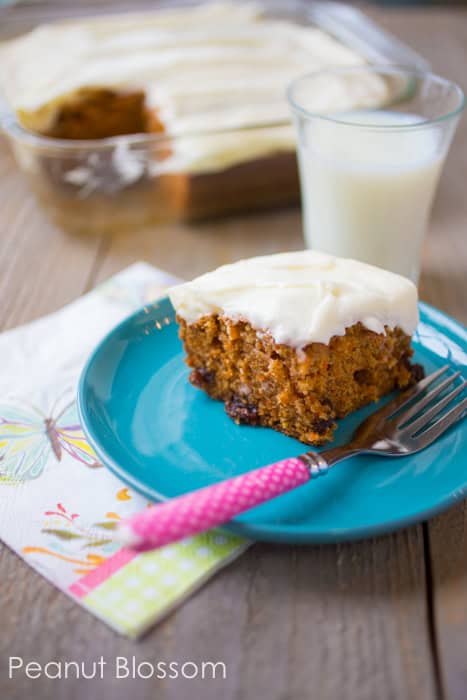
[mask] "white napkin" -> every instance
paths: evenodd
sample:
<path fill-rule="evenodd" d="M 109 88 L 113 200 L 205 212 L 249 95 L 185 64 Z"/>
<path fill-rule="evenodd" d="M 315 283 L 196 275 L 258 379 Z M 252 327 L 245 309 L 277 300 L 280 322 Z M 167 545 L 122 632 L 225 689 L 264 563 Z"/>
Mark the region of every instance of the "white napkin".
<path fill-rule="evenodd" d="M 145 508 L 148 501 L 129 489 L 104 467 L 95 465 L 98 460 L 86 441 L 78 423 L 75 400 L 77 383 L 87 357 L 101 338 L 130 312 L 162 295 L 164 288 L 179 281 L 169 275 L 144 263 L 137 263 L 58 312 L 0 335 L 0 360 L 2 371 L 0 382 L 0 538 L 29 564 L 62 590 L 118 630 L 131 636 L 137 636 L 184 599 L 210 575 L 244 550 L 248 543 L 239 538 L 215 531 L 201 535 L 144 555 L 135 555 L 112 542 L 110 535 L 115 521 Z"/>

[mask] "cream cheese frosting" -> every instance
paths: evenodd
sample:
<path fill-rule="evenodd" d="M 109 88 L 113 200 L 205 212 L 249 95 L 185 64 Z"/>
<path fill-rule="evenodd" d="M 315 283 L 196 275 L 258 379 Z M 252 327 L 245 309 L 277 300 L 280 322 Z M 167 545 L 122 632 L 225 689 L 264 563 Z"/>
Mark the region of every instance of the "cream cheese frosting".
<path fill-rule="evenodd" d="M 82 88 L 141 89 L 145 91 L 147 107 L 156 109 L 167 131 L 175 136 L 198 134 L 197 140 L 176 142 L 174 159 L 169 159 L 165 167 L 203 171 L 240 162 L 250 157 L 251 144 L 256 141 L 256 156 L 294 150 L 295 140 L 285 96 L 286 86 L 298 75 L 329 65 L 352 65 L 364 63 L 364 58 L 318 28 L 268 16 L 257 3 L 214 2 L 190 7 L 109 16 L 41 25 L 26 35 L 5 44 L 0 49 L 0 88 L 23 124 L 34 131 L 45 132 L 51 127 L 61 106 L 74 100 Z M 317 97 L 319 110 L 339 109 L 344 98 L 346 108 L 363 108 L 379 105 L 388 98 L 388 87 L 378 76 L 364 76 L 351 96 L 339 94 L 330 86 L 324 88 Z M 271 126 L 262 132 L 249 128 L 258 124 Z M 227 130 L 226 134 L 210 136 L 212 131 Z M 273 127 L 281 123 L 286 127 Z"/>
<path fill-rule="evenodd" d="M 1 52 L 2 80 L 7 98 L 16 110 L 25 113 L 39 111 L 37 119 L 50 120 L 60 101 L 66 101 L 73 92 L 83 87 L 107 87 L 140 88 L 146 91 L 148 104 L 161 110 L 161 115 L 178 133 L 219 128 L 233 121 L 235 126 L 266 120 L 276 122 L 289 117 L 283 91 L 290 79 L 300 73 L 329 63 L 354 64 L 364 62 L 361 57 L 318 29 L 264 16 L 263 10 L 255 3 L 218 2 L 176 9 L 110 16 L 42 25 L 23 37 L 6 44 Z M 47 104 L 51 112 L 42 111 Z"/>
<path fill-rule="evenodd" d="M 258 331 L 269 333 L 277 343 L 300 349 L 313 342 L 328 344 L 332 336 L 345 334 L 345 329 L 359 322 L 373 332 L 384 334 L 386 327 L 392 330 L 397 326 L 408 335 L 413 335 L 418 323 L 417 288 L 407 278 L 356 260 L 339 258 L 315 251 L 307 250 L 253 258 L 226 265 L 170 290 L 169 297 L 178 315 L 190 324 L 207 315 L 220 315 L 236 320 L 246 320 Z"/>

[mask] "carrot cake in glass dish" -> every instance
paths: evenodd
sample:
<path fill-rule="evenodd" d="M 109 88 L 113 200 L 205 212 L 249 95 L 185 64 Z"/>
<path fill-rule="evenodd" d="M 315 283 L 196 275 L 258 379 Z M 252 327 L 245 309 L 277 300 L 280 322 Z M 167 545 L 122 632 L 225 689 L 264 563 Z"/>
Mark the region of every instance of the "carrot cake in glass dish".
<path fill-rule="evenodd" d="M 15 121 L 5 119 L 5 130 L 12 142 L 18 160 L 53 216 L 84 230 L 118 227 L 170 218 L 192 219 L 297 202 L 299 195 L 294 132 L 285 96 L 285 88 L 296 75 L 328 65 L 353 65 L 365 63 L 367 58 L 303 18 L 285 10 L 285 3 L 217 2 L 161 10 L 69 20 L 43 25 L 0 46 L 0 89 Z M 381 106 L 394 93 L 393 87 L 376 76 L 366 76 L 342 91 L 328 85 L 316 98 L 316 109 L 337 110 Z"/>
<path fill-rule="evenodd" d="M 407 278 L 358 261 L 333 257 L 316 251 L 301 251 L 254 258 L 221 267 L 194 280 L 171 289 L 169 295 L 176 312 L 191 374 L 190 382 L 213 398 L 224 402 L 227 413 L 237 423 L 268 426 L 308 444 L 319 445 L 332 439 L 336 420 L 398 388 L 405 388 L 423 376 L 422 366 L 411 364 L 411 337 L 418 323 L 417 289 Z"/>

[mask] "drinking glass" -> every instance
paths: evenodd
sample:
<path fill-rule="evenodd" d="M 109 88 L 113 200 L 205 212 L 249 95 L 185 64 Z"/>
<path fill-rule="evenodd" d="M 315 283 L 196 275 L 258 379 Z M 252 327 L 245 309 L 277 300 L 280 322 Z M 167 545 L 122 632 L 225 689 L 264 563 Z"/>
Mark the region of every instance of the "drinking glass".
<path fill-rule="evenodd" d="M 434 196 L 447 153 L 464 106 L 464 95 L 459 86 L 432 73 L 396 67 L 368 65 L 321 70 L 298 78 L 289 87 L 288 96 L 298 135 L 297 144 L 302 197 L 304 235 L 307 246 L 342 257 L 354 258 L 397 272 L 417 282 L 420 269 L 421 248 Z"/>

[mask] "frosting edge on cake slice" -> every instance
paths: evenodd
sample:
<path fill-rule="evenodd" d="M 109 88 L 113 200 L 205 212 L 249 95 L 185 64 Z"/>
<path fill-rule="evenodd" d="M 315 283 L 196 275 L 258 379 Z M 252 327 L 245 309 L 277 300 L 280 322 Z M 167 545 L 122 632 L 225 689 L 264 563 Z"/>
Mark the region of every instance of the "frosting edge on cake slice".
<path fill-rule="evenodd" d="M 379 334 L 398 328 L 411 337 L 418 324 L 418 298 L 416 286 L 408 279 L 394 273 L 355 260 L 339 258 L 316 251 L 307 250 L 252 258 L 224 266 L 170 290 L 169 296 L 178 316 L 189 324 L 209 315 L 218 315 L 237 321 L 247 321 L 255 330 L 269 333 L 276 343 L 300 349 L 312 343 L 328 344 L 332 337 L 345 335 L 346 329 L 360 323 L 364 328 Z"/>

